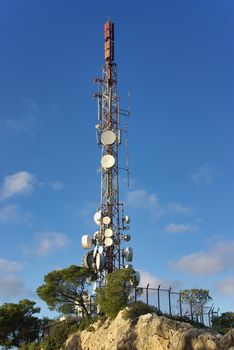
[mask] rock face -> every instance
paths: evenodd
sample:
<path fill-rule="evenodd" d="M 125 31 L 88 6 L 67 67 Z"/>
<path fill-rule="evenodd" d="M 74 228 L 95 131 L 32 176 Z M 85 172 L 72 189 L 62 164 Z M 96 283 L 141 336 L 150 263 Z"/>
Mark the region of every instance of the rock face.
<path fill-rule="evenodd" d="M 234 330 L 232 330 L 223 337 L 213 332 L 202 329 L 197 329 L 186 323 L 176 321 L 162 316 L 158 316 L 154 314 L 147 314 L 140 317 L 136 325 L 129 320 L 124 320 L 123 315 L 124 311 L 121 311 L 114 321 L 107 320 L 102 325 L 99 321 L 95 323 L 87 330 L 73 334 L 67 339 L 66 343 L 61 350 L 234 350 Z"/>

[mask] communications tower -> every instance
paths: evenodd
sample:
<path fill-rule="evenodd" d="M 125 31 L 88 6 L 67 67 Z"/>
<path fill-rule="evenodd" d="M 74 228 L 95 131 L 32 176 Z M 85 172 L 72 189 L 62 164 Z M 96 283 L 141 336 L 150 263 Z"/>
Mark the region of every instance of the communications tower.
<path fill-rule="evenodd" d="M 104 52 L 105 62 L 102 67 L 102 78 L 95 78 L 94 81 L 98 87 L 98 91 L 93 95 L 97 98 L 98 108 L 98 122 L 96 125 L 96 131 L 97 143 L 101 148 L 100 171 L 101 184 L 100 199 L 100 206 L 94 215 L 94 220 L 98 226 L 98 230 L 92 235 L 82 235 L 82 246 L 86 249 L 92 249 L 83 256 L 83 266 L 95 269 L 98 273 L 98 278 L 99 284 L 103 283 L 106 274 L 118 269 L 132 267 L 128 263 L 132 261 L 133 255 L 133 251 L 131 247 L 124 247 L 124 243 L 129 241 L 132 238 L 128 232 L 130 220 L 129 216 L 125 216 L 123 203 L 120 202 L 119 189 L 119 148 L 122 142 L 123 134 L 126 136 L 125 143 L 127 148 L 127 127 L 123 128 L 120 118 L 120 115 L 129 116 L 129 111 L 120 109 L 120 99 L 117 92 L 117 65 L 114 60 L 114 25 L 109 19 L 104 26 Z M 126 150 L 126 170 L 129 175 L 128 164 L 128 151 Z"/>

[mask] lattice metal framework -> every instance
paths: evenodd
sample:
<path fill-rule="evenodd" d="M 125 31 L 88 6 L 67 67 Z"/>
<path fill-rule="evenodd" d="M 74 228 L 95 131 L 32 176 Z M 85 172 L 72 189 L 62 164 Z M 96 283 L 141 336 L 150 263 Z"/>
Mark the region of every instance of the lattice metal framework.
<path fill-rule="evenodd" d="M 105 39 L 105 63 L 102 68 L 102 79 L 99 81 L 101 90 L 101 94 L 98 95 L 101 100 L 101 109 L 99 109 L 100 128 L 98 132 L 103 132 L 107 130 L 113 130 L 116 136 L 117 136 L 116 141 L 113 145 L 109 146 L 102 145 L 102 157 L 108 154 L 112 155 L 115 160 L 114 166 L 110 169 L 105 169 L 101 166 L 101 199 L 100 208 L 102 213 L 106 213 L 111 219 L 111 228 L 113 232 L 114 244 L 106 249 L 106 265 L 105 270 L 109 273 L 117 268 L 121 268 L 120 235 L 120 219 L 119 186 L 118 151 L 120 141 L 119 110 L 119 98 L 117 94 L 117 66 L 114 62 L 114 25 L 109 20 L 105 25 L 104 29 Z M 102 224 L 101 231 L 103 232 L 105 228 Z"/>
<path fill-rule="evenodd" d="M 122 243 L 129 241 L 131 237 L 125 233 L 129 226 L 127 225 L 130 220 L 128 216 L 124 216 L 124 208 L 119 199 L 119 147 L 121 143 L 121 132 L 120 115 L 129 116 L 129 111 L 120 109 L 120 100 L 117 91 L 117 66 L 114 60 L 114 24 L 107 20 L 104 27 L 105 49 L 105 62 L 102 67 L 102 78 L 95 78 L 94 82 L 98 84 L 98 92 L 94 95 L 98 101 L 98 124 L 96 125 L 97 135 L 97 141 L 101 148 L 101 159 L 100 176 L 101 180 L 100 207 L 97 211 L 94 218 L 99 227 L 98 231 L 94 234 L 93 238 L 88 235 L 82 236 L 82 246 L 86 249 L 90 249 L 94 245 L 96 247 L 83 256 L 83 266 L 94 268 L 98 273 L 98 279 L 99 285 L 102 285 L 106 274 L 125 267 L 125 261 L 131 262 L 133 253 L 130 247 L 125 249 L 121 247 Z M 126 157 L 127 171 L 129 175 L 128 166 L 128 153 Z M 128 143 L 126 137 L 126 147 Z"/>

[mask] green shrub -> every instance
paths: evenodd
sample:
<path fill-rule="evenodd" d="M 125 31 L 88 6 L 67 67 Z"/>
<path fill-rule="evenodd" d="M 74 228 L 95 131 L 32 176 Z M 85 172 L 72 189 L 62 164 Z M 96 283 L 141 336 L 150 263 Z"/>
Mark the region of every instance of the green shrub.
<path fill-rule="evenodd" d="M 66 321 L 61 321 L 63 322 L 58 322 L 58 323 L 51 327 L 51 332 L 49 336 L 47 337 L 46 338 L 42 346 L 43 349 L 46 350 L 59 350 L 68 337 L 71 325 L 71 323 Z"/>
<path fill-rule="evenodd" d="M 97 320 L 96 318 L 86 317 L 84 318 L 79 322 L 77 326 L 78 326 L 78 329 L 76 330 L 82 331 L 89 328 L 89 326 Z"/>
<path fill-rule="evenodd" d="M 183 322 L 191 324 L 193 327 L 198 328 L 207 328 L 204 324 L 197 321 L 194 321 L 189 318 L 190 317 L 177 315 L 164 314 L 164 316 L 168 318 L 179 322 Z"/>
<path fill-rule="evenodd" d="M 107 275 L 106 286 L 101 288 L 97 288 L 97 303 L 100 308 L 100 312 L 106 315 L 111 319 L 115 318 L 121 309 L 123 309 L 127 306 L 130 293 L 132 289 L 130 282 L 132 280 L 134 272 L 132 269 L 123 269 L 121 270 L 117 270 Z"/>
<path fill-rule="evenodd" d="M 214 318 L 212 324 L 213 322 L 212 328 L 220 333 L 224 334 L 228 332 L 230 329 L 234 327 L 234 312 L 224 312 L 226 313 L 222 313 L 221 315 Z"/>
<path fill-rule="evenodd" d="M 25 344 L 20 347 L 19 349 L 22 350 L 40 350 L 41 348 L 39 344 L 37 343 L 28 343 L 30 344 Z"/>
<path fill-rule="evenodd" d="M 133 303 L 130 305 L 128 307 L 125 311 L 123 316 L 125 320 L 126 319 L 130 319 L 134 322 L 137 322 L 138 318 L 142 315 L 149 313 L 154 313 L 160 316 L 163 314 L 155 307 L 150 305 L 148 305 L 140 301 L 136 301 L 138 302 Z"/>

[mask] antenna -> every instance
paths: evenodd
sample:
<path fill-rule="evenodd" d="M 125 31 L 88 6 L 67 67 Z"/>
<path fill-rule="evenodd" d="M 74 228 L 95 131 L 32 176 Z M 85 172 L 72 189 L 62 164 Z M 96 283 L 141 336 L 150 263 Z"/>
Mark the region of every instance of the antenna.
<path fill-rule="evenodd" d="M 131 103 L 131 92 L 129 88 L 128 93 L 128 116 L 130 117 Z"/>
<path fill-rule="evenodd" d="M 126 163 L 127 179 L 127 186 L 129 189 L 129 179 L 130 175 L 129 166 L 129 158 L 128 145 L 129 147 L 128 138 L 128 125 L 129 124 L 125 123 L 125 138 L 126 142 L 125 140 L 126 148 Z"/>
<path fill-rule="evenodd" d="M 125 216 L 123 203 L 120 203 L 119 184 L 119 148 L 121 145 L 121 140 L 120 136 L 123 129 L 120 116 L 130 116 L 130 92 L 128 92 L 128 110 L 120 109 L 120 100 L 117 90 L 117 66 L 114 60 L 114 25 L 109 19 L 104 26 L 104 52 L 105 62 L 102 67 L 102 78 L 95 78 L 94 81 L 97 85 L 98 90 L 93 96 L 97 98 L 98 106 L 98 123 L 96 126 L 97 143 L 101 149 L 100 170 L 101 187 L 100 192 L 100 206 L 94 215 L 94 220 L 98 227 L 98 229 L 93 236 L 85 235 L 82 238 L 82 246 L 86 249 L 92 249 L 83 256 L 83 265 L 93 269 L 98 273 L 98 280 L 99 286 L 105 284 L 105 276 L 115 270 L 130 267 L 130 264 L 125 266 L 125 261 L 131 262 L 133 257 L 133 249 L 130 247 L 121 247 L 131 239 L 131 235 L 124 232 L 129 229 L 130 220 L 129 216 Z M 129 187 L 129 166 L 128 143 L 128 126 L 126 123 L 125 127 L 126 143 L 126 165 Z"/>

